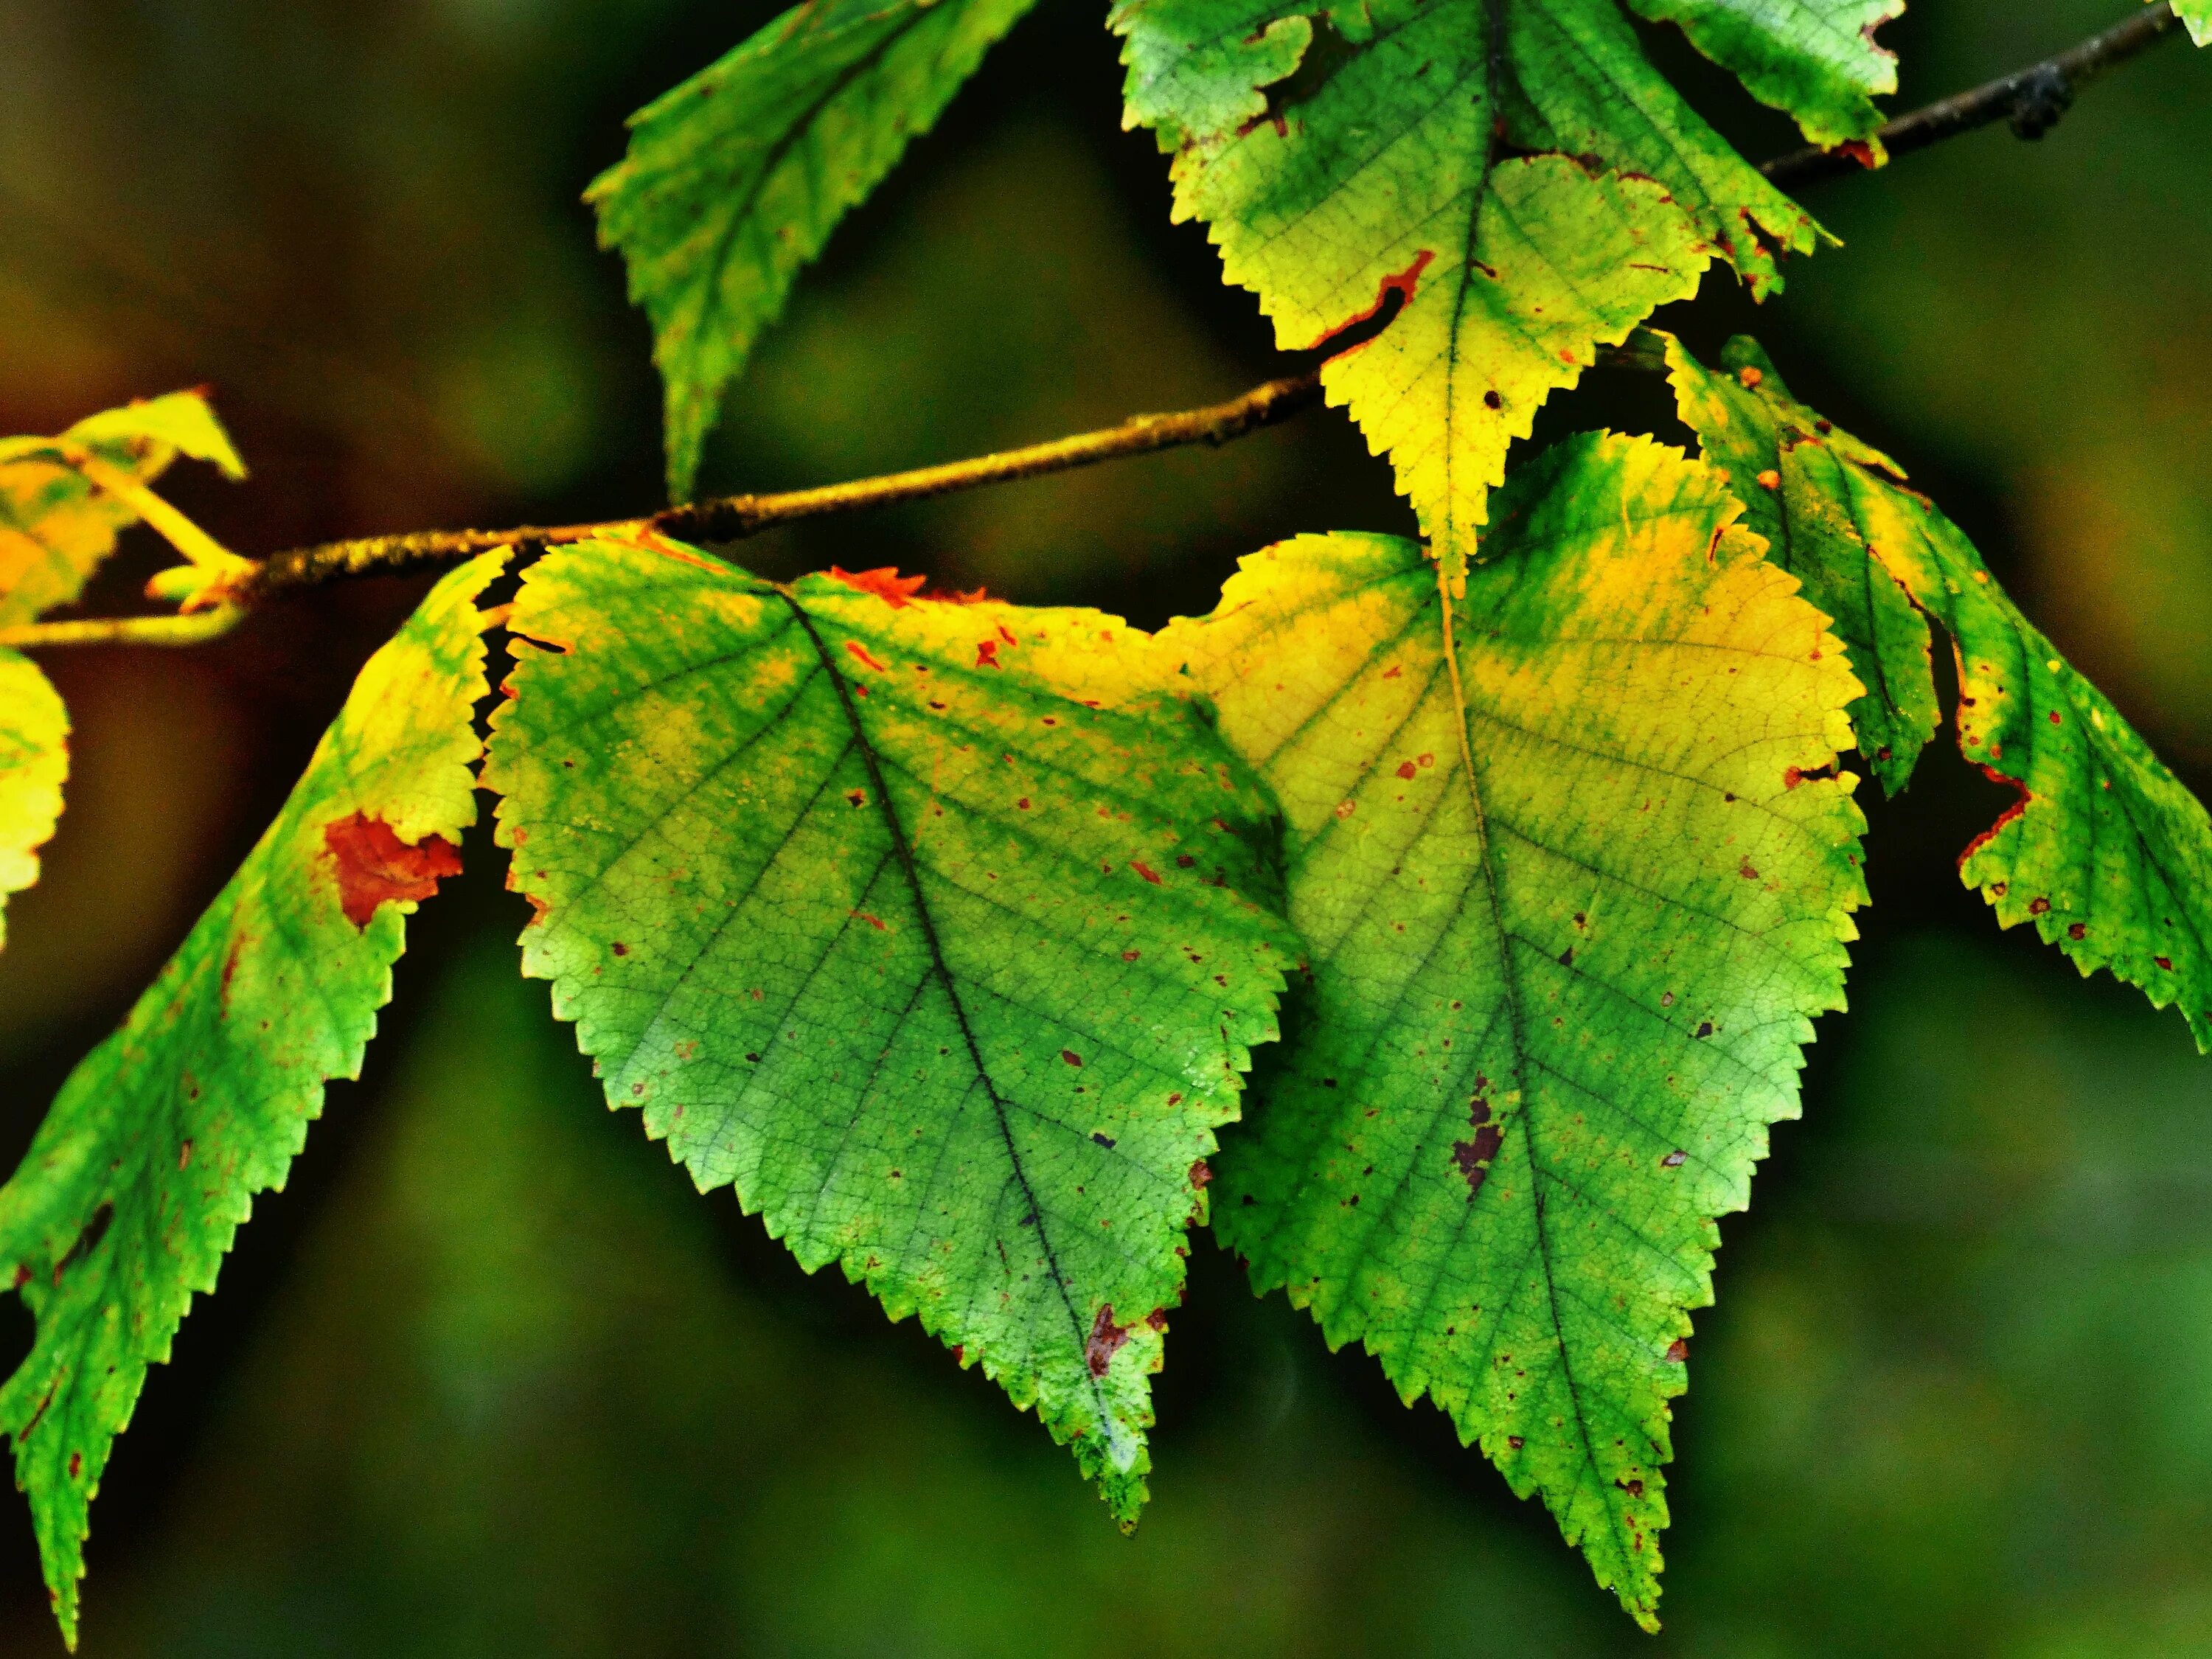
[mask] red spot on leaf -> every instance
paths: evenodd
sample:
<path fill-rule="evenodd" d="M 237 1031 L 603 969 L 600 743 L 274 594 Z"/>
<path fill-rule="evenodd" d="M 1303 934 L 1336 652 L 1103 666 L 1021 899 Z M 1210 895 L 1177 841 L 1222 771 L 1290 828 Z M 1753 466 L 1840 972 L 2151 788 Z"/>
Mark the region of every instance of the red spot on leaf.
<path fill-rule="evenodd" d="M 1130 866 L 1136 873 L 1152 884 L 1158 885 L 1163 884 L 1161 877 L 1149 866 L 1141 860 L 1133 860 Z"/>
<path fill-rule="evenodd" d="M 1063 1049 L 1060 1053 L 1060 1057 L 1066 1065 L 1079 1068 L 1083 1063 L 1081 1057 L 1072 1050 Z"/>
<path fill-rule="evenodd" d="M 365 928 L 380 906 L 387 902 L 414 902 L 434 896 L 441 878 L 459 874 L 462 868 L 457 848 L 439 836 L 430 836 L 418 844 L 404 843 L 386 822 L 357 812 L 326 826 L 325 843 L 333 859 L 343 914 L 358 928 Z"/>
<path fill-rule="evenodd" d="M 1117 1325 L 1113 1322 L 1111 1304 L 1105 1304 L 1099 1310 L 1085 1349 L 1085 1364 L 1094 1378 L 1103 1377 L 1115 1353 L 1126 1340 L 1133 1327 Z"/>
<path fill-rule="evenodd" d="M 2169 957 L 2163 956 L 2154 957 L 2154 964 L 2162 970 L 2172 971 L 2172 963 Z"/>
<path fill-rule="evenodd" d="M 68 1477 L 72 1480 L 79 1478 L 82 1471 L 82 1459 L 81 1451 L 72 1451 L 68 1464 Z"/>
<path fill-rule="evenodd" d="M 1321 349 L 1333 340 L 1379 316 L 1395 294 L 1402 304 L 1412 303 L 1420 276 L 1435 257 L 1432 250 L 1424 250 L 1402 270 L 1385 276 L 1379 282 L 1374 302 L 1362 313 L 1347 319 L 1311 342 L 1309 349 Z"/>
<path fill-rule="evenodd" d="M 1873 170 L 1879 165 L 1872 145 L 1863 140 L 1849 140 L 1836 147 L 1837 150 L 1858 163 L 1863 169 Z"/>
<path fill-rule="evenodd" d="M 978 642 L 975 667 L 1000 668 L 996 655 L 1000 642 L 994 639 L 987 638 Z"/>
<path fill-rule="evenodd" d="M 887 665 L 876 659 L 863 644 L 854 641 L 847 641 L 845 646 L 848 653 L 870 669 L 878 672 L 888 672 Z"/>
<path fill-rule="evenodd" d="M 1418 769 L 1414 763 L 1409 760 L 1402 763 L 1396 770 L 1397 775 L 1402 779 L 1410 780 L 1415 776 Z"/>
<path fill-rule="evenodd" d="M 895 609 L 906 607 L 927 582 L 925 574 L 902 577 L 896 567 L 884 567 L 852 574 L 833 565 L 829 573 L 831 578 L 860 592 L 875 595 Z"/>
<path fill-rule="evenodd" d="M 1665 1358 L 1669 1363 L 1682 1364 L 1686 1362 L 1688 1349 L 1686 1339 L 1678 1338 L 1671 1343 L 1665 1354 Z"/>
<path fill-rule="evenodd" d="M 865 921 L 880 932 L 888 932 L 886 926 L 879 918 L 870 913 L 856 911 L 850 913 L 853 918 Z"/>
<path fill-rule="evenodd" d="M 2068 931 L 2069 939 L 2075 941 L 2080 941 L 2085 939 L 2087 931 L 2085 924 L 2078 922 L 2069 925 Z"/>

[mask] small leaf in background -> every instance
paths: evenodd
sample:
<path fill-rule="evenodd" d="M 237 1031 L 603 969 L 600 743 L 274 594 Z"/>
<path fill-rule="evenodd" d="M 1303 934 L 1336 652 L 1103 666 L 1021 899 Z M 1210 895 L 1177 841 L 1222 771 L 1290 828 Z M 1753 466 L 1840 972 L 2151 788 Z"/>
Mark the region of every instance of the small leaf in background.
<path fill-rule="evenodd" d="M 1723 357 L 1725 372 L 1708 371 L 1670 336 L 1656 335 L 1663 343 L 1680 418 L 1697 433 L 1707 459 L 1723 470 L 1746 510 L 1745 524 L 1768 541 L 1768 558 L 1801 580 L 1808 599 L 1830 617 L 1867 692 L 1851 706 L 1858 750 L 1890 795 L 1903 788 L 1941 717 L 1933 681 L 1928 623 L 1907 592 L 1868 555 L 1839 481 L 1840 469 L 1855 464 L 1902 475 L 1890 459 L 1846 434 L 1790 397 L 1770 360 L 1749 340 L 1735 341 Z"/>
<path fill-rule="evenodd" d="M 0 648 L 0 945 L 5 945 L 4 902 L 7 895 L 33 885 L 39 875 L 38 849 L 52 836 L 62 810 L 62 788 L 68 772 L 68 718 L 58 694 L 35 664 L 14 651 Z"/>
<path fill-rule="evenodd" d="M 41 1558 L 64 1634 L 74 1646 L 87 1516 L 115 1437 L 128 1424 L 149 1365 L 163 1360 L 194 1293 L 207 1293 L 256 1193 L 282 1184 L 331 1078 L 356 1076 L 404 942 L 404 915 L 459 866 L 453 845 L 474 817 L 472 703 L 483 692 L 483 647 L 474 598 L 500 569 L 503 555 L 487 555 L 446 577 L 399 633 L 370 660 L 277 818 L 118 1030 L 72 1073 L 0 1200 L 0 1263 L 38 1322 L 36 1346 L 0 1392 L 0 1426 L 14 1443 L 18 1484 L 29 1493 Z"/>
<path fill-rule="evenodd" d="M 1403 309 L 1373 342 L 1333 358 L 1322 371 L 1331 401 L 1348 405 L 1377 453 L 1387 451 L 1433 545 L 1451 562 L 1470 557 L 1511 441 L 1529 434 L 1537 408 L 1657 306 L 1693 294 L 1710 258 L 1728 258 L 1758 293 L 1778 285 L 1776 251 L 1810 252 L 1816 234 L 1812 219 L 1729 149 L 1650 65 L 1613 0 L 1564 0 L 1509 7 L 1501 0 L 1403 0 L 1315 15 L 1294 0 L 1122 0 L 1110 21 L 1126 38 L 1127 124 L 1151 125 L 1174 161 L 1176 216 L 1206 221 L 1230 280 L 1257 291 L 1285 348 L 1314 347 L 1400 298 Z"/>
<path fill-rule="evenodd" d="M 1031 0 L 810 0 L 778 17 L 723 58 L 633 115 L 629 154 L 590 186 L 605 245 L 620 249 L 629 266 L 631 297 L 650 314 L 665 389 L 667 481 L 673 500 L 691 496 L 705 436 L 760 331 L 779 315 L 796 273 L 818 254 L 839 219 L 877 185 L 915 135 L 928 129 L 988 49 L 1029 9 Z"/>
<path fill-rule="evenodd" d="M 2193 40 L 2200 46 L 2212 46 L 2212 0 L 2172 0 L 2173 9 L 2185 22 Z"/>
<path fill-rule="evenodd" d="M 1748 397 L 1711 398 L 1712 377 L 1671 345 L 1681 416 L 1733 473 L 1743 462 L 1729 459 L 1788 429 L 1799 480 L 1827 495 L 1818 512 L 1847 520 L 1853 535 L 1792 538 L 1797 556 L 1833 566 L 1808 592 L 1875 590 L 1892 581 L 1951 636 L 1959 674 L 1958 739 L 1965 757 L 2020 791 L 2020 800 L 1961 856 L 1961 878 L 1984 893 L 2005 927 L 2030 921 L 2087 975 L 2102 967 L 2144 990 L 2158 1007 L 2178 1003 L 2200 1047 L 2212 1052 L 2212 818 L 2101 693 L 2071 667 L 1996 582 L 1966 537 L 1929 501 L 1905 488 L 1895 465 L 1794 401 L 1754 342 L 1738 339 L 1724 355 Z M 1900 684 L 1911 653 L 1889 649 L 1881 659 Z M 1932 686 L 1909 697 L 1933 703 Z"/>
<path fill-rule="evenodd" d="M 185 391 L 106 410 L 79 422 L 57 439 L 27 437 L 0 440 L 0 626 L 27 623 L 77 598 L 91 574 L 112 550 L 118 532 L 138 520 L 136 508 L 91 484 L 68 459 L 64 446 L 81 448 L 141 483 L 151 483 L 179 454 L 216 465 L 228 478 L 243 478 L 245 468 L 202 392 Z"/>
<path fill-rule="evenodd" d="M 1275 1036 L 1275 1000 L 1297 947 L 1275 915 L 1274 823 L 1266 799 L 1148 639 L 1101 613 L 917 598 L 921 580 L 882 571 L 773 586 L 675 544 L 601 541 L 557 551 L 530 570 L 511 622 L 522 644 L 511 703 L 496 712 L 488 773 L 518 886 L 541 910 L 524 936 L 526 972 L 553 981 L 554 1012 L 573 1022 L 614 1106 L 635 1105 L 703 1190 L 727 1184 L 811 1272 L 832 1261 L 1032 1406 L 1127 1523 L 1145 1500 L 1151 1374 L 1183 1283 L 1187 1226 L 1204 1215 L 1215 1129 L 1235 1117 L 1250 1047 Z"/>
<path fill-rule="evenodd" d="M 1875 140 L 1884 118 L 1871 99 L 1896 90 L 1896 58 L 1873 40 L 1876 27 L 1905 11 L 1905 0 L 1630 0 L 1637 12 L 1655 21 L 1677 23 L 1704 55 L 1736 74 L 1753 96 L 1795 118 L 1809 142 L 1826 147 Z"/>
<path fill-rule="evenodd" d="M 1246 559 L 1212 618 L 1176 623 L 1162 638 L 1218 702 L 1224 735 L 1276 787 L 1288 820 L 1290 912 L 1313 952 L 1313 1000 L 1257 1112 L 1224 1156 L 1216 1227 L 1264 1290 L 1280 1287 L 1316 1316 L 1330 1344 L 1363 1340 L 1405 1398 L 1429 1393 L 1523 1496 L 1535 1491 L 1638 1620 L 1655 1626 L 1671 1398 L 1685 1389 L 1688 1310 L 1709 1304 L 1717 1215 L 1743 1208 L 1771 1121 L 1794 1116 L 1810 1017 L 1840 1006 L 1851 910 L 1865 898 L 1851 780 L 1830 770 L 1851 737 L 1843 710 L 1860 690 L 1824 619 L 1760 553 L 1717 474 L 1649 441 L 1589 435 L 1545 453 L 1501 490 L 1489 552 L 1448 618 L 1439 575 L 1413 543 L 1375 536 L 1304 537 Z"/>

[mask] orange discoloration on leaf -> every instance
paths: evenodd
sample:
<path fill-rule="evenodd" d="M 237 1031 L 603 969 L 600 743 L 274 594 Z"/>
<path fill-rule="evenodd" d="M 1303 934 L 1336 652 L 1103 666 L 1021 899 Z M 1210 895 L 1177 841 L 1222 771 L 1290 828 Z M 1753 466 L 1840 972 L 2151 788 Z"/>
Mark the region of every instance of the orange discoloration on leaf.
<path fill-rule="evenodd" d="M 416 845 L 403 842 L 384 820 L 356 812 L 326 826 L 323 839 L 333 861 L 343 913 L 356 928 L 365 928 L 381 904 L 392 902 L 417 902 L 434 896 L 440 880 L 462 872 L 458 848 L 441 836 L 430 836 Z"/>

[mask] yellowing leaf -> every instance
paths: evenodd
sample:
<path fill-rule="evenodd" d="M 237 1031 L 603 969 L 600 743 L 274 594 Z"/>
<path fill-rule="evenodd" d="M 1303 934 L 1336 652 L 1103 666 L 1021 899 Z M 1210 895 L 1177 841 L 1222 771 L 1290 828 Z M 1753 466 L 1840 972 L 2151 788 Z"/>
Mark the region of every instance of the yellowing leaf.
<path fill-rule="evenodd" d="M 142 484 L 156 479 L 179 454 L 211 463 L 233 479 L 242 477 L 246 470 L 202 393 L 188 391 L 133 404 L 88 416 L 56 439 L 29 437 L 0 440 L 0 627 L 26 623 L 76 598 L 94 571 L 112 550 L 117 534 L 138 520 L 136 508 L 88 483 L 69 459 L 71 449 L 87 452 Z"/>
<path fill-rule="evenodd" d="M 62 702 L 39 667 L 17 653 L 0 647 L 0 944 L 4 944 L 4 902 L 7 895 L 33 884 L 39 873 L 37 850 L 52 836 L 62 808 L 62 787 L 68 771 L 68 720 Z"/>
<path fill-rule="evenodd" d="M 631 297 L 650 313 L 665 386 L 668 483 L 672 499 L 691 495 L 706 435 L 759 333 L 779 315 L 797 272 L 818 254 L 840 218 L 873 189 L 1033 0 L 809 0 L 776 18 L 725 58 L 635 113 L 629 155 L 590 187 L 605 245 L 620 248 L 629 265 Z"/>
<path fill-rule="evenodd" d="M 1929 625 L 1911 598 L 1866 551 L 1842 470 L 1862 465 L 1896 474 L 1896 465 L 1791 398 L 1772 364 L 1753 342 L 1739 338 L 1723 354 L 1724 372 L 1707 371 L 1670 336 L 1655 335 L 1663 345 L 1681 419 L 1697 433 L 1707 459 L 1724 471 L 1753 529 L 1768 541 L 1768 557 L 1804 583 L 1806 597 L 1831 618 L 1867 691 L 1850 710 L 1860 751 L 1890 794 L 1902 789 L 1940 718 L 1931 672 Z"/>
<path fill-rule="evenodd" d="M 1716 474 L 1647 440 L 1579 439 L 1541 455 L 1501 490 L 1488 555 L 1455 605 L 1415 544 L 1378 536 L 1303 537 L 1246 559 L 1211 618 L 1176 623 L 1162 638 L 1218 702 L 1223 733 L 1275 788 L 1288 819 L 1290 914 L 1312 952 L 1313 997 L 1252 1120 L 1224 1152 L 1215 1225 L 1263 1289 L 1279 1287 L 1316 1316 L 1330 1344 L 1363 1341 L 1407 1399 L 1428 1393 L 1524 1495 L 1536 1492 L 1638 1620 L 1655 1625 L 1671 1398 L 1683 1390 L 1690 1310 L 1710 1303 L 1715 1216 L 1743 1207 L 1770 1122 L 1796 1115 L 1800 1053 L 1816 1013 L 1840 1006 L 1851 910 L 1864 899 L 1850 778 L 1830 776 L 1858 687 L 1824 620 L 1735 523 L 1740 512 Z"/>
<path fill-rule="evenodd" d="M 278 817 L 117 1032 L 73 1072 L 0 1200 L 0 1263 L 38 1322 L 36 1346 L 0 1391 L 0 1426 L 14 1445 L 18 1483 L 29 1493 L 42 1562 L 64 1635 L 74 1644 L 88 1506 L 151 1365 L 165 1359 L 193 1294 L 207 1292 L 256 1193 L 282 1184 L 331 1078 L 356 1076 L 404 939 L 404 915 L 459 866 L 453 844 L 473 818 L 471 704 L 483 690 L 481 619 L 472 603 L 504 556 L 489 555 L 446 577 L 399 634 L 371 659 Z"/>
<path fill-rule="evenodd" d="M 1784 433 L 1797 523 L 1839 523 L 1850 533 L 1790 534 L 1791 553 L 1814 595 L 1900 590 L 1951 636 L 1959 673 L 1958 738 L 1966 757 L 2021 791 L 2020 801 L 1961 857 L 1961 878 L 1983 892 L 2006 927 L 2030 921 L 2086 975 L 2103 967 L 2145 991 L 2157 1007 L 2178 1003 L 2200 1047 L 2212 1052 L 2212 819 L 2101 693 L 2078 673 L 2000 587 L 1966 537 L 1927 501 L 1906 489 L 1894 464 L 1794 401 L 1754 343 L 1739 339 L 1727 351 L 1739 394 L 1715 395 L 1716 381 L 1675 344 L 1668 347 L 1682 417 L 1738 480 L 1753 455 Z M 1880 669 L 1888 700 L 1918 729 L 1935 697 L 1919 635 L 1888 622 L 1871 653 L 1847 626 L 1860 662 Z M 1856 706 L 1863 749 L 1899 725 L 1872 697 Z M 1910 770 L 1910 753 L 1884 773 L 1894 788 Z"/>
<path fill-rule="evenodd" d="M 496 713 L 489 769 L 516 884 L 541 910 L 524 937 L 526 972 L 545 978 L 617 1106 L 635 1106 L 703 1189 L 729 1184 L 811 1272 L 833 1261 L 900 1318 L 910 1314 L 1038 1414 L 1127 1523 L 1145 1499 L 1151 1385 L 1219 1126 L 1234 1117 L 1250 1046 L 1275 1036 L 1275 1000 L 1296 945 L 1264 905 L 1278 890 L 1267 800 L 1146 637 L 1097 612 L 922 599 L 890 571 L 775 586 L 673 543 L 597 542 L 557 551 L 530 570 L 511 622 L 522 645 L 512 702 Z"/>
<path fill-rule="evenodd" d="M 1387 451 L 1431 542 L 1453 563 L 1471 556 L 1510 441 L 1528 434 L 1536 409 L 1659 304 L 1688 295 L 1717 252 L 1762 292 L 1778 281 L 1773 249 L 1810 250 L 1814 222 L 1716 136 L 1648 63 L 1613 0 L 1391 0 L 1324 9 L 1296 0 L 1121 0 L 1111 22 L 1126 38 L 1127 124 L 1152 125 L 1174 157 L 1176 215 L 1206 220 L 1231 280 L 1256 290 L 1284 347 L 1312 347 L 1401 295 L 1404 308 L 1372 343 L 1338 356 L 1322 371 L 1330 399 L 1348 405 L 1378 453 Z"/>

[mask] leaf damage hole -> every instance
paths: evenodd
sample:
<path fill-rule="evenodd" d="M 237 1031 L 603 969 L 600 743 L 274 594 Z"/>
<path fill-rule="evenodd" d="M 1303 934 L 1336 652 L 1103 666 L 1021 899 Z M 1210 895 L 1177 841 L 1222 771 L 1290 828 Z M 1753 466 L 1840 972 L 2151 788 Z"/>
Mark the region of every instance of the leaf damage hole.
<path fill-rule="evenodd" d="M 343 915 L 358 929 L 365 929 L 379 908 L 389 902 L 417 902 L 434 896 L 441 879 L 462 872 L 459 848 L 435 834 L 414 845 L 403 841 L 385 820 L 356 812 L 327 825 L 324 842 L 333 860 Z"/>
<path fill-rule="evenodd" d="M 1370 343 L 1387 328 L 1413 300 L 1423 273 L 1435 258 L 1434 250 L 1423 249 L 1404 269 L 1380 278 L 1375 300 L 1370 307 L 1322 333 L 1305 349 L 1325 352 L 1332 358 L 1341 356 Z"/>

